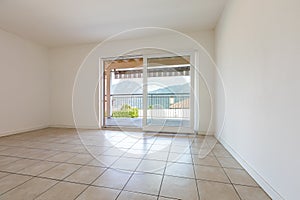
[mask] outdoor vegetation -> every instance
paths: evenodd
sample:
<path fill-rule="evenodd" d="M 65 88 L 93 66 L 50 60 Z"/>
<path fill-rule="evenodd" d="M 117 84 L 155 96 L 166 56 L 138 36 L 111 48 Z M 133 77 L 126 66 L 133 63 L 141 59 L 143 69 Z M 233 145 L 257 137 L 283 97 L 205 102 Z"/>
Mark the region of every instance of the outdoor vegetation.
<path fill-rule="evenodd" d="M 122 106 L 121 109 L 117 111 L 113 111 L 112 113 L 112 117 L 119 118 L 137 118 L 138 116 L 138 108 L 131 107 L 130 105 L 126 104 Z"/>

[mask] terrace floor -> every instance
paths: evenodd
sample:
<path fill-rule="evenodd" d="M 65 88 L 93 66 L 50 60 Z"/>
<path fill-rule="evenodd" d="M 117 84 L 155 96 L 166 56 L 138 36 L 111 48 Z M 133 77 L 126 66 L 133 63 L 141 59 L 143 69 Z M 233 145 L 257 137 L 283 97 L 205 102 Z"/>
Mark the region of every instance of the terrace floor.
<path fill-rule="evenodd" d="M 75 129 L 65 129 L 49 128 L 0 138 L 0 199 L 38 199 L 91 200 L 95 199 L 118 200 L 136 199 L 141 200 L 169 200 L 174 199 L 197 200 L 226 200 L 266 200 L 270 199 L 257 184 L 214 137 L 154 134 L 138 132 L 124 132 L 101 130 L 81 130 L 79 135 Z"/>
<path fill-rule="evenodd" d="M 106 121 L 105 125 L 107 126 L 126 127 L 131 127 L 142 128 L 142 118 L 117 118 L 111 117 L 105 119 Z M 190 126 L 190 122 L 189 120 L 181 119 L 170 119 L 160 118 L 162 119 L 157 118 L 155 119 L 148 119 L 148 125 L 160 126 L 173 127 L 188 127 Z"/>

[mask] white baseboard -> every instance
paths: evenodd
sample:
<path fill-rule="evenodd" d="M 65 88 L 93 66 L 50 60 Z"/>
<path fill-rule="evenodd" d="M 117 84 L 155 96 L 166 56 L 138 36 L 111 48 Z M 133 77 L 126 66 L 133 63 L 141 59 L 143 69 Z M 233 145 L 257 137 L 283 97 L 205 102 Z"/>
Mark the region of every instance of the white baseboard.
<path fill-rule="evenodd" d="M 56 125 L 41 125 L 28 128 L 12 130 L 3 132 L 0 133 L 0 137 L 2 137 L 17 134 L 32 131 L 38 130 L 46 128 L 76 128 L 74 125 L 66 125 L 58 124 Z M 83 126 L 81 127 L 77 127 L 78 130 L 79 129 L 88 129 L 97 130 L 100 128 L 93 126 Z"/>
<path fill-rule="evenodd" d="M 12 130 L 0 133 L 0 137 L 2 137 L 16 134 L 21 133 L 32 131 L 43 129 L 48 127 L 48 125 L 38 125 L 40 126 L 36 126 L 28 128 L 20 129 Z"/>
<path fill-rule="evenodd" d="M 54 128 L 67 128 L 82 129 L 87 129 L 98 130 L 101 128 L 94 126 L 77 126 L 73 125 L 59 124 L 55 124 L 53 125 L 49 125 L 49 127 Z"/>
<path fill-rule="evenodd" d="M 203 136 L 207 135 L 210 136 L 214 136 L 215 134 L 215 132 L 199 131 L 198 134 L 199 135 L 203 135 Z"/>
<path fill-rule="evenodd" d="M 67 125 L 59 124 L 55 124 L 53 125 L 49 125 L 50 128 L 75 128 L 75 126 L 73 125 Z"/>
<path fill-rule="evenodd" d="M 219 142 L 224 146 L 226 150 L 228 150 L 231 154 L 241 165 L 250 175 L 264 190 L 273 200 L 284 200 L 284 199 L 268 182 L 252 167 L 235 151 L 226 141 L 221 138 L 218 138 Z"/>

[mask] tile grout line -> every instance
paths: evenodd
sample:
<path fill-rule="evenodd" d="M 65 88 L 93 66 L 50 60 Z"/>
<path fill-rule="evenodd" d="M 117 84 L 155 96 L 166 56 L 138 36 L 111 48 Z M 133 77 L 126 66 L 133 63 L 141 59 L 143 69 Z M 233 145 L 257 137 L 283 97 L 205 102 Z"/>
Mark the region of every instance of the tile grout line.
<path fill-rule="evenodd" d="M 60 182 L 67 182 L 64 179 L 68 177 L 68 176 L 61 180 L 59 179 L 54 179 L 46 177 L 41 177 L 37 175 L 36 177 L 41 178 L 47 178 L 49 179 L 58 181 L 59 182 L 55 184 L 55 185 L 59 183 Z M 74 157 L 78 155 L 80 155 L 80 153 L 77 153 L 77 155 L 75 155 L 66 160 L 61 163 L 60 164 L 64 163 L 67 164 L 69 163 L 65 163 L 66 161 L 70 160 Z M 79 164 L 77 165 L 81 165 L 81 167 L 73 172 L 73 173 L 72 172 L 69 176 L 79 170 L 81 168 L 87 165 L 83 165 Z M 140 162 L 137 166 L 136 169 L 137 169 L 142 160 L 145 160 L 142 158 Z M 121 158 L 123 154 L 115 161 L 114 162 L 114 163 Z M 39 175 L 46 172 L 47 171 L 51 170 L 49 169 L 45 171 L 39 174 Z M 53 167 L 51 168 L 53 168 L 59 165 L 58 163 L 57 165 L 56 165 Z M 154 142 L 150 145 L 153 146 L 155 142 Z M 151 146 L 148 151 L 146 152 L 149 152 L 151 148 Z M 143 157 L 144 157 L 147 155 L 145 154 Z M 135 169 L 135 171 L 133 173 L 137 171 Z M 138 142 L 137 140 L 136 144 Z M 59 153 L 58 151 L 57 155 Z M 125 151 L 124 155 L 126 153 Z M 102 175 L 104 173 L 103 171 Z M 53 156 L 48 156 L 51 157 Z M 48 191 L 50 188 L 47 190 Z M 150 174 L 152 174 L 151 172 Z M 99 176 L 101 176 L 100 174 Z M 157 141 L 157 138 L 156 139 Z M 170 153 L 170 150 L 169 151 Z"/>
<path fill-rule="evenodd" d="M 20 186 L 28 182 L 33 179 L 34 179 L 34 177 L 30 177 L 28 180 L 14 187 L 13 187 L 0 195 L 0 197 L 11 191 Z"/>
<path fill-rule="evenodd" d="M 159 200 L 159 199 L 161 195 L 160 195 L 164 179 L 166 170 L 168 163 L 169 158 L 172 145 L 173 141 L 172 141 L 170 145 L 170 147 L 168 151 L 168 157 L 167 155 L 166 163 L 164 168 L 164 172 L 163 173 L 161 182 L 158 194 L 157 200 Z M 172 140 L 174 139 L 173 137 Z"/>
<path fill-rule="evenodd" d="M 191 156 L 193 169 L 195 181 L 197 192 L 198 200 L 201 200 L 200 193 L 199 189 L 198 182 L 196 175 L 195 165 L 194 162 L 194 158 L 192 154 Z M 191 146 L 190 145 L 190 151 L 192 152 Z M 194 143 L 194 139 L 193 142 L 190 144 L 192 145 Z"/>
<path fill-rule="evenodd" d="M 117 197 L 118 198 L 122 191 L 125 191 L 150 195 L 160 197 L 160 194 L 164 177 L 167 175 L 165 174 L 171 151 L 171 148 L 169 148 L 167 158 L 164 160 L 156 160 L 161 161 L 166 162 L 163 173 L 158 195 L 149 194 L 135 191 L 126 190 L 125 188 L 128 183 L 136 172 L 142 161 L 147 160 L 155 160 L 157 159 L 149 159 L 145 158 L 147 154 L 158 139 L 157 135 L 153 135 L 156 137 L 154 142 L 152 142 L 150 147 L 144 155 L 140 158 L 125 156 L 129 150 L 133 150 L 133 146 L 139 142 L 141 138 L 133 144 L 127 142 L 131 145 L 130 148 L 123 148 L 127 150 L 119 156 L 112 156 L 118 158 L 110 164 L 110 167 L 105 167 L 105 170 L 98 176 L 97 176 L 93 182 L 89 184 L 85 184 L 63 180 L 75 173 L 79 170 L 86 166 L 101 167 L 99 166 L 90 165 L 92 160 L 84 164 L 72 163 L 66 162 L 70 160 L 74 157 L 83 154 L 91 154 L 89 151 L 85 152 L 73 148 L 77 145 L 72 144 L 72 140 L 64 143 L 54 142 L 49 142 L 53 147 L 57 144 L 67 144 L 73 146 L 71 151 L 67 149 L 60 150 L 60 148 L 52 149 L 49 147 L 45 149 L 41 147 L 40 148 L 34 147 L 34 143 L 42 143 L 44 142 L 36 141 L 32 142 L 33 146 L 29 147 L 25 145 L 27 145 L 31 143 L 26 144 L 26 138 L 22 140 L 13 138 L 9 141 L 24 141 L 25 146 L 19 147 L 12 145 L 6 145 L 0 144 L 0 146 L 7 147 L 7 148 L 0 151 L 0 154 L 4 152 L 9 151 L 14 149 L 27 149 L 29 150 L 34 149 L 42 151 L 56 152 L 55 154 L 45 157 L 47 158 L 40 159 L 33 157 L 19 157 L 19 155 L 10 156 L 4 154 L 3 157 L 21 158 L 19 160 L 23 159 L 40 161 L 41 162 L 48 162 L 55 163 L 55 166 L 46 170 L 35 176 L 19 173 L 17 173 L 24 169 L 29 168 L 36 164 L 33 164 L 21 169 L 17 172 L 11 172 L 3 171 L 4 173 L 8 173 L 0 179 L 7 177 L 12 174 L 15 174 L 32 177 L 23 183 L 16 186 L 4 193 L 2 195 L 18 187 L 35 178 L 40 178 L 54 180 L 58 182 L 36 197 L 36 198 L 49 190 L 56 185 L 62 182 L 68 182 L 87 186 L 84 191 L 90 186 L 101 187 L 99 186 L 92 185 L 101 175 L 109 169 L 119 170 L 111 167 L 112 165 L 122 158 L 127 158 L 139 159 L 139 162 L 134 171 L 127 170 L 131 172 L 131 175 L 122 189 L 119 193 Z M 44 173 L 61 164 L 68 164 L 79 165 L 79 168 L 61 180 L 38 176 Z M 74 155 L 64 161 L 50 161 L 46 159 L 65 152 L 70 153 L 74 153 Z M 196 183 L 197 190 L 199 195 L 197 180 L 201 180 L 215 182 L 223 183 L 223 182 L 200 179 L 196 178 L 195 170 L 195 166 L 199 164 L 194 164 L 194 159 L 193 155 L 197 155 L 192 152 L 191 145 L 195 143 L 194 138 L 189 147 L 190 151 L 189 155 L 191 156 L 192 160 L 193 169 Z M 217 158 L 213 152 L 213 155 L 216 159 L 225 174 L 231 183 L 224 183 L 227 184 L 231 184 L 234 188 L 236 192 L 240 199 L 241 199 L 234 185 L 239 185 L 256 188 L 261 188 L 258 186 L 251 186 L 239 184 L 233 184 L 225 171 L 227 167 L 223 167 L 220 162 Z M 105 155 L 106 150 L 107 151 L 114 148 L 114 146 L 94 145 L 87 145 L 90 146 L 104 148 L 108 148 L 105 150 L 96 156 Z M 141 173 L 151 174 L 162 175 L 150 172 L 143 172 Z M 119 141 L 117 145 L 129 137 L 128 136 Z M 11 162 L 4 165 L 3 166 L 9 165 L 18 161 L 18 160 Z M 112 138 L 117 137 L 117 133 L 111 137 Z M 172 146 L 173 144 L 174 138 L 172 135 Z M 174 161 L 169 163 L 182 163 Z M 188 178 L 184 177 L 178 176 L 180 178 Z M 109 188 L 109 187 L 102 186 L 104 188 Z M 184 164 L 191 164 L 189 163 L 183 163 Z M 75 137 L 74 140 L 78 140 Z M 199 165 L 202 166 L 207 166 L 205 165 Z M 81 195 L 79 194 L 76 198 Z M 120 169 L 123 171 L 128 171 L 124 170 Z M 110 188 L 115 190 L 115 188 Z M 230 169 L 232 167 L 228 167 Z M 43 138 L 39 139 L 42 140 Z M 59 137 L 56 138 L 59 139 Z"/>
<path fill-rule="evenodd" d="M 34 179 L 34 178 L 38 178 L 45 179 L 45 178 L 38 176 L 54 168 L 59 165 L 61 164 L 57 164 L 55 165 L 49 169 L 46 170 L 34 176 L 33 175 L 28 175 L 31 176 L 31 177 L 28 181 Z M 34 165 L 35 164 L 28 166 L 19 170 L 19 171 L 15 173 L 10 173 L 13 174 L 25 176 L 29 176 L 27 175 L 25 175 L 21 173 L 17 173 L 24 169 L 28 167 L 30 167 Z M 48 190 L 56 185 L 60 182 L 62 181 L 58 181 L 58 182 L 43 192 L 44 193 L 48 191 Z M 26 183 L 27 181 L 25 182 L 23 183 L 15 187 L 15 188 L 20 186 Z M 6 192 L 0 195 L 1 196 L 6 193 Z M 39 194 L 38 196 L 40 196 Z"/>
<path fill-rule="evenodd" d="M 106 168 L 99 176 L 98 175 L 94 181 L 92 181 L 91 185 L 89 185 L 74 198 L 74 200 L 75 200 L 82 194 L 91 186 L 95 186 L 93 185 L 92 185 L 95 181 L 105 173 L 109 168 Z M 122 156 L 123 155 L 126 153 L 124 152 L 121 156 L 117 157 L 119 158 L 115 160 L 110 166 L 111 166 L 119 160 Z M 109 148 L 100 154 L 96 155 L 99 156 L 104 154 L 102 153 L 104 153 L 110 149 L 114 147 L 111 147 Z M 122 140 L 117 143 L 117 144 L 125 139 L 124 137 Z M 97 158 L 94 159 L 98 160 Z M 121 193 L 121 192 L 122 191 L 118 192 Z"/>
<path fill-rule="evenodd" d="M 234 186 L 231 180 L 225 171 L 222 165 L 218 159 L 217 158 L 217 157 L 213 151 L 212 152 L 215 156 L 217 161 L 221 167 L 222 169 L 222 170 L 228 179 L 230 183 L 237 195 L 240 200 L 242 200 L 241 196 L 240 195 Z"/>
<path fill-rule="evenodd" d="M 83 185 L 91 186 L 108 188 L 112 189 L 117 190 L 119 189 L 105 186 L 99 186 L 95 185 L 91 184 L 93 183 L 89 184 L 78 182 L 70 181 L 62 179 L 53 178 L 36 175 L 32 175 L 19 173 L 15 172 L 11 172 L 1 171 L 0 169 L 0 172 L 7 173 L 9 174 L 5 176 L 0 179 L 0 180 L 5 177 L 9 175 L 15 174 L 14 175 L 26 176 L 34 178 L 38 178 L 43 179 L 52 180 L 60 182 L 65 182 L 77 184 L 82 185 Z M 215 181 L 204 179 L 198 179 L 196 180 L 201 180 L 203 181 L 219 183 L 226 184 L 231 184 L 229 183 L 217 181 Z M 167 175 L 168 176 L 179 178 L 182 178 L 194 180 L 194 178 L 183 177 L 179 176 Z M 234 184 L 236 185 L 248 187 L 253 188 L 258 188 L 260 187 L 254 186 L 245 185 L 239 184 Z M 142 173 L 156 175 L 161 175 L 163 174 L 158 174 L 147 172 L 140 172 Z M 138 191 L 125 190 L 128 191 L 132 192 L 136 192 Z M 106 169 L 111 169 L 118 170 L 120 169 L 108 168 Z M 128 169 L 127 172 L 131 172 L 133 171 L 128 171 Z M 122 170 L 122 171 L 126 171 L 126 170 Z M 43 171 L 42 173 L 44 173 Z M 139 171 L 138 173 L 140 173 Z M 145 194 L 147 194 L 146 192 Z"/>
<path fill-rule="evenodd" d="M 122 192 L 122 190 L 123 192 L 125 188 L 131 179 L 134 175 L 136 171 L 136 170 L 139 166 L 143 160 L 143 159 L 146 155 L 148 153 L 144 153 L 146 154 L 142 156 L 144 157 L 140 159 L 139 163 L 136 167 L 135 169 L 131 174 L 131 175 L 126 182 L 118 195 L 115 199 L 116 200 L 117 200 Z M 149 152 L 154 143 L 154 142 L 153 142 L 150 147 L 147 151 L 148 152 Z M 155 138 L 155 142 L 157 140 L 157 138 Z"/>
<path fill-rule="evenodd" d="M 94 186 L 98 187 L 97 186 L 92 184 L 99 178 L 109 169 L 113 169 L 114 168 L 110 168 L 110 167 L 111 166 L 123 157 L 123 154 L 124 156 L 127 151 L 128 153 L 128 151 L 130 148 L 129 149 L 121 155 L 112 163 L 111 162 L 110 166 L 106 168 L 106 170 L 104 170 L 99 176 L 98 175 L 96 179 L 94 179 L 90 185 L 90 186 Z M 75 199 L 79 197 L 82 193 L 87 190 L 88 186 L 87 188 L 84 189 L 86 190 L 83 190 L 78 196 L 77 195 Z M 127 139 L 128 135 L 126 138 L 124 138 L 117 143 L 117 144 L 121 142 L 126 139 Z M 139 140 L 134 143 L 131 147 L 133 146 L 141 140 L 141 137 Z M 123 190 L 123 189 L 121 190 L 120 191 L 116 198 L 118 198 L 118 197 L 121 193 Z M 105 151 L 103 152 L 97 156 L 103 155 L 104 152 L 105 154 Z M 131 177 L 127 180 L 129 181 Z M 115 189 L 113 188 L 112 188 L 110 189 Z M 112 146 L 111 148 L 113 148 Z"/>
<path fill-rule="evenodd" d="M 34 199 L 38 198 L 40 196 L 48 191 L 56 185 L 64 181 L 62 180 L 58 181 L 57 182 L 57 183 L 52 186 L 40 194 L 35 198 Z M 49 169 L 42 172 L 35 177 L 39 177 L 39 175 L 40 175 L 47 172 L 48 171 L 60 165 L 61 164 L 58 164 Z M 75 155 L 73 156 L 69 159 L 68 159 L 65 161 L 72 159 L 74 156 L 75 158 Z M 84 166 L 80 167 L 79 169 L 83 167 Z M 77 171 L 76 169 L 75 171 Z"/>

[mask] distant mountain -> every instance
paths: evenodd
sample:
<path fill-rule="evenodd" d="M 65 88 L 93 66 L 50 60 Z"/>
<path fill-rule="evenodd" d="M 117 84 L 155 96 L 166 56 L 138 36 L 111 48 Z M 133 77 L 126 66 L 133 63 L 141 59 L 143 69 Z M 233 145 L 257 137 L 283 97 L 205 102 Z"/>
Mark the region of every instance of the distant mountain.
<path fill-rule="evenodd" d="M 135 82 L 128 80 L 129 81 L 125 80 L 127 81 L 123 81 L 120 83 L 112 85 L 111 90 L 111 94 L 143 94 L 143 89 L 141 85 Z M 158 94 L 165 93 L 169 94 L 184 93 L 189 93 L 190 91 L 190 84 L 186 83 L 184 84 L 182 84 L 169 86 L 155 90 L 154 90 L 149 93 L 154 94 Z"/>
<path fill-rule="evenodd" d="M 181 84 L 177 85 L 169 86 L 155 90 L 150 93 L 153 94 L 157 94 L 166 93 L 170 94 L 169 93 L 173 94 L 180 93 L 189 93 L 190 91 L 190 84 L 186 83 L 187 84 Z"/>
<path fill-rule="evenodd" d="M 142 86 L 136 82 L 130 81 L 131 80 L 126 80 L 117 84 L 113 84 L 111 87 L 111 94 L 142 94 L 143 92 Z"/>

